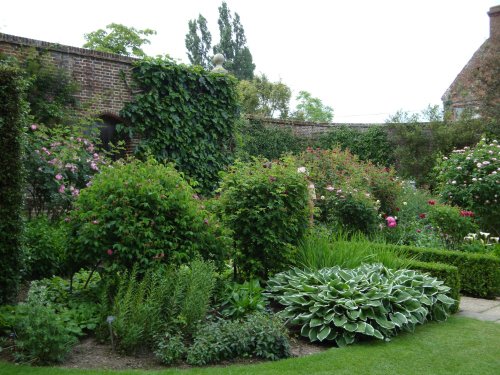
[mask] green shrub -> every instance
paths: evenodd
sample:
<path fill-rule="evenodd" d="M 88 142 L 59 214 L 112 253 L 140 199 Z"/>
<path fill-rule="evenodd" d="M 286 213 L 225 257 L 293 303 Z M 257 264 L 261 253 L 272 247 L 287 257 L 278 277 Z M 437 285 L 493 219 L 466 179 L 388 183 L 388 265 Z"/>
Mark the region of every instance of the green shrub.
<path fill-rule="evenodd" d="M 45 216 L 41 216 L 30 220 L 26 222 L 24 234 L 23 255 L 25 267 L 26 271 L 24 277 L 30 280 L 35 280 L 40 279 L 54 275 L 63 270 L 62 267 L 65 261 L 68 238 L 68 226 L 63 222 L 50 222 Z"/>
<path fill-rule="evenodd" d="M 251 163 L 237 162 L 223 177 L 221 188 L 220 204 L 223 220 L 233 232 L 238 251 L 235 257 L 235 264 L 240 275 L 248 279 L 256 276 L 266 279 L 268 275 L 282 270 L 290 264 L 293 260 L 294 247 L 306 232 L 310 215 L 308 186 L 304 175 L 297 172 L 297 167 L 292 159 L 287 159 L 277 162 L 271 162 L 256 159 Z"/>
<path fill-rule="evenodd" d="M 465 294 L 482 298 L 495 298 L 500 291 L 500 259 L 492 255 L 488 255 L 469 253 L 458 251 L 422 248 L 407 246 L 402 246 L 386 245 L 397 251 L 402 250 L 415 257 L 418 261 L 442 263 L 458 267 L 460 277 L 461 291 Z"/>
<path fill-rule="evenodd" d="M 187 349 L 186 348 L 183 339 L 181 335 L 173 335 L 166 333 L 160 336 L 162 337 L 156 339 L 155 347 L 155 351 L 154 351 L 156 358 L 160 360 L 163 364 L 170 365 L 175 364 L 179 362 L 185 357 Z"/>
<path fill-rule="evenodd" d="M 115 317 L 112 325 L 118 348 L 126 353 L 133 353 L 144 348 L 152 348 L 159 333 L 165 332 L 165 327 L 172 332 L 179 330 L 185 333 L 191 333 L 198 322 L 204 318 L 207 312 L 215 280 L 215 274 L 213 266 L 200 260 L 194 260 L 189 266 L 183 265 L 179 269 L 167 268 L 161 268 L 147 271 L 142 279 L 139 279 L 135 268 L 131 273 L 125 272 L 118 279 L 115 296 L 112 304 L 105 313 Z M 105 297 L 104 304 L 108 302 L 108 296 L 115 288 L 110 284 L 110 289 Z M 102 332 L 108 327 L 101 327 Z"/>
<path fill-rule="evenodd" d="M 339 346 L 351 344 L 362 337 L 373 337 L 386 340 L 403 330 L 413 330 L 416 324 L 422 324 L 427 320 L 446 320 L 449 308 L 455 301 L 446 295 L 450 290 L 436 279 L 411 270 L 392 271 L 379 264 L 361 266 L 353 270 L 343 269 L 338 267 L 328 268 L 317 271 L 293 269 L 279 274 L 268 281 L 269 295 L 286 308 L 278 314 L 289 321 L 290 325 L 301 326 L 301 335 L 313 341 L 334 341 Z"/>
<path fill-rule="evenodd" d="M 260 285 L 259 280 L 254 279 L 241 284 L 235 283 L 227 288 L 225 300 L 221 303 L 222 310 L 221 312 L 223 316 L 233 319 L 234 318 L 240 318 L 251 313 L 258 312 L 263 312 L 265 309 L 265 300 L 262 295 L 263 289 Z"/>
<path fill-rule="evenodd" d="M 198 255 L 214 261 L 221 267 L 228 251 L 229 244 L 222 228 L 212 216 L 202 207 L 193 190 L 172 166 L 164 166 L 150 160 L 146 162 L 133 161 L 128 163 L 116 163 L 95 177 L 91 186 L 83 190 L 75 203 L 75 209 L 71 214 L 72 237 L 72 251 L 68 257 L 74 269 L 85 267 L 94 267 L 99 264 L 109 271 L 120 269 L 129 269 L 137 263 L 138 271 L 142 272 L 157 263 L 178 264 L 186 263 Z"/>
<path fill-rule="evenodd" d="M 204 192 L 211 192 L 218 184 L 218 172 L 224 169 L 231 162 L 234 131 L 238 117 L 238 109 L 236 87 L 236 80 L 229 74 L 212 73 L 204 71 L 201 67 L 176 64 L 171 58 L 143 58 L 137 62 L 132 74 L 135 82 L 141 89 L 132 102 L 126 104 L 120 114 L 128 122 L 121 128 L 128 136 L 140 138 L 140 142 L 136 151 L 138 155 L 152 154 L 158 160 L 174 162 L 177 168 L 191 178 L 196 180 Z"/>
<path fill-rule="evenodd" d="M 390 165 L 394 162 L 393 148 L 389 141 L 386 129 L 379 126 L 374 126 L 370 127 L 365 131 L 361 131 L 344 126 L 334 129 L 320 136 L 316 143 L 320 147 L 324 149 L 333 149 L 339 147 L 343 150 L 347 149 L 353 154 L 357 155 L 361 161 L 370 161 L 375 164 L 386 166 Z"/>
<path fill-rule="evenodd" d="M 287 334 L 282 322 L 274 317 L 263 314 L 253 314 L 242 320 L 229 321 L 221 320 L 206 324 L 199 329 L 195 336 L 193 345 L 188 349 L 187 362 L 192 365 L 200 366 L 243 357 L 252 357 L 275 360 L 291 356 Z"/>
<path fill-rule="evenodd" d="M 84 123 L 67 126 L 60 125 L 49 127 L 38 124 L 32 124 L 27 132 L 24 157 L 24 166 L 28 175 L 26 204 L 29 216 L 45 215 L 54 220 L 63 217 L 71 210 L 73 202 L 81 190 L 90 184 L 93 176 L 98 173 L 101 167 L 109 162 L 105 154 L 97 150 L 98 139 L 96 129 Z"/>
<path fill-rule="evenodd" d="M 379 168 L 370 163 L 361 162 L 348 151 L 343 151 L 339 149 L 327 150 L 315 149 L 309 149 L 301 154 L 299 160 L 305 167 L 310 179 L 314 184 L 317 199 L 316 204 L 320 212 L 318 219 L 323 222 L 331 224 L 338 224 L 348 231 L 362 231 L 366 233 L 373 231 L 376 227 L 378 211 L 386 212 L 394 207 L 396 199 L 401 189 L 393 170 L 386 168 Z"/>
<path fill-rule="evenodd" d="M 437 162 L 435 167 L 438 192 L 441 194 L 443 200 L 472 211 L 476 215 L 482 230 L 492 231 L 498 235 L 500 234 L 498 227 L 500 220 L 500 146 L 496 140 L 489 142 L 484 138 L 474 147 L 455 150 L 447 157 L 440 158 Z"/>
<path fill-rule="evenodd" d="M 262 121 L 252 119 L 243 123 L 240 127 L 240 143 L 236 153 L 240 159 L 249 159 L 252 157 L 263 157 L 269 160 L 276 160 L 280 158 L 285 154 L 293 153 L 297 154 L 303 151 L 306 147 L 307 141 L 293 134 L 292 130 L 288 128 L 273 126 L 265 126 Z"/>
<path fill-rule="evenodd" d="M 448 248 L 456 248 L 463 242 L 465 237 L 470 233 L 477 232 L 478 228 L 471 217 L 463 215 L 464 211 L 456 207 L 445 205 L 437 204 L 429 207 L 428 216 L 429 214 L 429 221 L 439 234 L 444 245 Z"/>
<path fill-rule="evenodd" d="M 38 293 L 28 296 L 28 303 L 23 303 L 14 307 L 9 311 L 2 311 L 0 315 L 5 315 L 0 320 L 4 326 L 0 330 L 9 330 L 14 334 L 16 350 L 14 353 L 16 360 L 33 364 L 49 364 L 62 362 L 71 350 L 73 345 L 78 341 L 72 328 L 64 320 L 62 315 L 57 313 L 51 304 L 47 304 L 47 297 L 42 293 Z"/>
<path fill-rule="evenodd" d="M 0 305 L 14 300 L 19 283 L 22 258 L 21 239 L 23 225 L 21 217 L 24 190 L 22 160 L 23 129 L 27 108 L 23 98 L 25 86 L 19 70 L 0 64 L 0 149 L 2 153 L 0 160 L 0 256 L 2 262 L 2 271 L 0 275 Z"/>

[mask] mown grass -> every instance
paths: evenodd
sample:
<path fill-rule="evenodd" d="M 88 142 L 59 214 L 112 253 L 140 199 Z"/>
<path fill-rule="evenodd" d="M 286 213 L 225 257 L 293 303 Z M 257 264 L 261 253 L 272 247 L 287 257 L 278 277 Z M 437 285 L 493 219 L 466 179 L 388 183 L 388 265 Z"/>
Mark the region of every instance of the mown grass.
<path fill-rule="evenodd" d="M 0 362 L 0 374 L 8 375 L 73 375 L 112 374 L 116 375 L 131 374 L 189 374 L 236 374 L 240 375 L 251 374 L 306 374 L 310 375 L 333 374 L 400 374 L 404 375 L 423 374 L 427 375 L 460 374 L 488 375 L 500 373 L 500 324 L 459 317 L 453 317 L 444 323 L 430 323 L 417 328 L 414 334 L 402 334 L 389 342 L 368 342 L 339 349 L 331 349 L 319 354 L 274 362 L 268 362 L 255 365 L 182 369 L 170 369 L 159 371 L 150 371 L 132 370 L 128 371 L 80 370 L 49 367 L 48 368 L 21 366 Z"/>

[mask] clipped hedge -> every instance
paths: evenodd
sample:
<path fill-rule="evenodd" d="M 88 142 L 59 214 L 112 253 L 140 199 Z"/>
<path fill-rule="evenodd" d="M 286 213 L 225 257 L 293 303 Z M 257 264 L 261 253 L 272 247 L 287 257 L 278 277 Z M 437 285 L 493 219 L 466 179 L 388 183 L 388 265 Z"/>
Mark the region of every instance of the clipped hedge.
<path fill-rule="evenodd" d="M 430 274 L 433 277 L 444 282 L 444 284 L 450 288 L 449 296 L 456 301 L 450 308 L 450 312 L 453 313 L 457 312 L 459 308 L 461 286 L 460 285 L 460 277 L 457 266 L 455 266 L 439 263 L 424 262 L 413 260 L 409 261 L 405 261 L 405 265 L 410 269 Z"/>
<path fill-rule="evenodd" d="M 21 217 L 23 194 L 22 155 L 23 122 L 26 109 L 23 98 L 24 83 L 19 70 L 0 64 L 0 148 L 2 155 L 0 159 L 0 257 L 1 261 L 0 284 L 0 305 L 13 300 L 16 296 L 20 275 L 22 253 L 21 246 L 21 239 L 23 223 Z"/>
<path fill-rule="evenodd" d="M 460 278 L 461 292 L 474 297 L 488 298 L 492 299 L 499 295 L 500 291 L 500 258 L 491 255 L 470 253 L 456 251 L 426 248 L 419 248 L 410 246 L 382 245 L 388 246 L 396 251 L 403 251 L 420 261 L 442 263 L 457 267 Z"/>

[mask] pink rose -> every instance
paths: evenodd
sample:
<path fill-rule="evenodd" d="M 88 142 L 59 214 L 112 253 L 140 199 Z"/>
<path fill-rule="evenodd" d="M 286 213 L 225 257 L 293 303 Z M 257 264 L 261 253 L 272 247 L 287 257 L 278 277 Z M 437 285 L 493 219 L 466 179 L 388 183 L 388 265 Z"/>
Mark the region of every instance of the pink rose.
<path fill-rule="evenodd" d="M 31 130 L 33 131 L 37 130 L 37 125 L 36 124 L 32 124 L 30 127 Z"/>
<path fill-rule="evenodd" d="M 55 177 L 56 181 L 57 179 L 58 181 L 62 179 L 64 177 L 62 175 L 58 173 Z"/>
<path fill-rule="evenodd" d="M 64 193 L 65 191 L 65 185 L 60 185 L 59 190 L 58 188 L 59 193 Z"/>
<path fill-rule="evenodd" d="M 113 250 L 112 249 L 108 249 L 107 252 L 107 253 L 109 256 L 113 255 Z"/>

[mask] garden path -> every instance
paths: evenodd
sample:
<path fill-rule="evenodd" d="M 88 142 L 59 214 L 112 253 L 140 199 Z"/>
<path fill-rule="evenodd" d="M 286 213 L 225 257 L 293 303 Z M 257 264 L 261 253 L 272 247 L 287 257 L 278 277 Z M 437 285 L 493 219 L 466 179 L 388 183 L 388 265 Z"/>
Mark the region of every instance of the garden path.
<path fill-rule="evenodd" d="M 457 316 L 463 316 L 485 321 L 492 321 L 500 324 L 500 297 L 493 300 L 489 300 L 462 296 L 460 302 L 460 308 Z"/>

